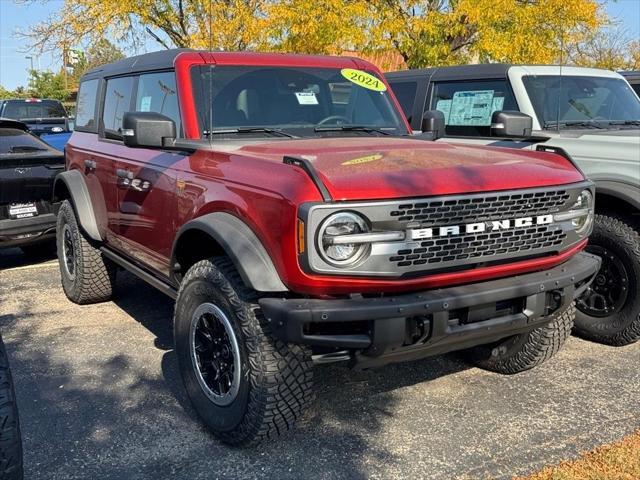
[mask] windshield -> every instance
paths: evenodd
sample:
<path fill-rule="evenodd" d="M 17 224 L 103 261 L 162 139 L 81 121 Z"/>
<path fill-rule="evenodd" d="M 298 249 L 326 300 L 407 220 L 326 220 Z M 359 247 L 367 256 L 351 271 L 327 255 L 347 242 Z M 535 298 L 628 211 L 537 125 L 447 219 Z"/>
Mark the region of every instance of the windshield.
<path fill-rule="evenodd" d="M 283 137 L 343 135 L 371 135 L 408 134 L 407 130 L 383 82 L 371 73 L 348 69 L 327 68 L 245 66 L 199 66 L 192 69 L 192 80 L 199 117 L 202 137 L 209 137 L 242 133 L 254 135 L 275 135 Z"/>
<path fill-rule="evenodd" d="M 622 79 L 603 77 L 565 76 L 550 76 L 523 76 L 523 82 L 542 127 L 547 128 L 605 127 L 611 125 L 628 123 L 632 125 L 640 120 L 640 101 L 626 82 Z"/>
<path fill-rule="evenodd" d="M 2 117 L 19 120 L 23 119 L 46 118 L 58 118 L 66 116 L 66 112 L 60 102 L 43 100 L 44 101 L 32 100 L 14 100 L 6 102 Z"/>

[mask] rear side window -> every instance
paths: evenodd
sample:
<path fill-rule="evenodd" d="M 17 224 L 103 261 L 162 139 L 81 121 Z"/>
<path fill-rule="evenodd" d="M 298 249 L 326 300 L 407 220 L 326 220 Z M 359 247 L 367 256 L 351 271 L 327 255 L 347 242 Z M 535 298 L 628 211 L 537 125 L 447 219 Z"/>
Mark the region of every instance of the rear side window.
<path fill-rule="evenodd" d="M 124 113 L 131 111 L 131 102 L 134 77 L 120 77 L 108 80 L 106 85 L 103 115 L 102 119 L 106 137 L 112 137 L 121 138 L 122 121 Z"/>
<path fill-rule="evenodd" d="M 98 79 L 82 82 L 80 86 L 77 99 L 75 127 L 77 129 L 85 129 L 89 131 L 95 131 L 96 124 L 95 121 L 95 112 L 97 91 L 99 83 Z"/>
<path fill-rule="evenodd" d="M 508 82 L 504 80 L 490 80 L 484 81 L 442 82 L 434 85 L 431 103 L 428 109 L 436 109 L 444 113 L 446 127 L 445 131 L 446 135 L 459 136 L 490 136 L 491 120 L 492 115 L 495 111 L 506 110 L 518 110 L 517 104 Z"/>
<path fill-rule="evenodd" d="M 66 117 L 66 113 L 63 106 L 59 101 L 31 99 L 25 100 L 11 100 L 6 102 L 2 115 L 3 117 L 17 120 L 21 120 L 45 118 L 55 118 Z"/>
<path fill-rule="evenodd" d="M 180 132 L 181 123 L 178 104 L 176 82 L 174 72 L 162 72 L 160 73 L 144 74 L 139 77 L 136 100 L 136 106 L 135 111 L 150 112 L 148 111 L 160 113 L 172 119 L 176 125 L 176 131 Z"/>
<path fill-rule="evenodd" d="M 417 88 L 417 82 L 390 82 L 391 87 L 406 117 L 410 119 L 412 115 L 413 106 L 415 99 Z"/>

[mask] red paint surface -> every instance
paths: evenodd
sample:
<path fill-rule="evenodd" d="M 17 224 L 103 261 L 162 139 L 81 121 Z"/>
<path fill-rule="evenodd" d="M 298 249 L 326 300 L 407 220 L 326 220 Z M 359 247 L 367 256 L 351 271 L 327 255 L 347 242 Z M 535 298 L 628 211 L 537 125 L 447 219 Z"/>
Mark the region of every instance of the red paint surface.
<path fill-rule="evenodd" d="M 190 156 L 147 149 L 131 149 L 118 142 L 99 139 L 95 134 L 74 132 L 67 146 L 68 168 L 83 171 L 101 231 L 112 247 L 165 277 L 169 275 L 170 254 L 177 230 L 189 220 L 214 211 L 228 212 L 243 220 L 263 243 L 283 281 L 292 291 L 302 294 L 320 295 L 365 292 L 393 292 L 412 291 L 480 281 L 549 268 L 563 262 L 584 247 L 584 243 L 553 256 L 461 272 L 433 275 L 408 280 L 312 275 L 303 272 L 298 263 L 296 248 L 296 224 L 299 204 L 322 200 L 317 188 L 302 169 L 281 163 L 284 155 L 305 156 L 313 162 L 335 200 L 354 200 L 420 197 L 568 184 L 584 179 L 566 159 L 554 154 L 495 148 L 462 146 L 408 139 L 369 136 L 295 140 L 268 140 L 253 142 L 233 151 L 223 142 L 215 151 L 199 151 Z M 180 106 L 187 137 L 197 138 L 199 130 L 190 85 L 189 69 L 199 63 L 356 67 L 379 73 L 376 68 L 362 61 L 345 58 L 270 54 L 189 52 L 179 55 L 175 62 Z M 115 168 L 130 170 L 136 178 L 150 181 L 153 185 L 146 194 L 119 189 Z M 95 159 L 98 164 L 96 172 L 85 172 L 84 159 Z M 375 158 L 370 161 L 346 163 L 363 157 Z"/>

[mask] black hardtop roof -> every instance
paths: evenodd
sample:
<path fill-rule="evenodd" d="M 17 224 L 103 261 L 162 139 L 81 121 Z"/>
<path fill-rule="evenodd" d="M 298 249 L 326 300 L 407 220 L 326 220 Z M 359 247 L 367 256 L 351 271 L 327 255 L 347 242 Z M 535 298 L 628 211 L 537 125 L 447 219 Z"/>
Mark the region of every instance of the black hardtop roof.
<path fill-rule="evenodd" d="M 629 79 L 640 80 L 640 70 L 635 70 L 637 71 L 621 71 L 617 73 L 619 73 L 623 76 Z"/>
<path fill-rule="evenodd" d="M 192 49 L 181 48 L 183 49 L 175 49 L 163 50 L 130 57 L 111 63 L 94 68 L 83 75 L 82 80 L 106 77 L 151 70 L 160 70 L 173 68 L 175 59 L 180 53 L 184 52 L 195 51 Z"/>
<path fill-rule="evenodd" d="M 514 64 L 507 64 L 497 63 L 495 64 L 480 64 L 439 67 L 392 72 L 384 74 L 388 79 L 411 77 L 420 77 L 427 76 L 434 80 L 443 79 L 460 80 L 480 78 L 502 78 L 506 77 L 508 71 Z"/>

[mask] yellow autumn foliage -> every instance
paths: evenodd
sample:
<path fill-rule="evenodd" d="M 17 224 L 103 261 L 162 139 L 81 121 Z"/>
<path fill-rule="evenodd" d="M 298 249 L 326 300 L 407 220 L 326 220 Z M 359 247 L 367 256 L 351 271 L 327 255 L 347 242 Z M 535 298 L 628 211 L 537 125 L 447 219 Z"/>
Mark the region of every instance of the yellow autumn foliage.
<path fill-rule="evenodd" d="M 65 0 L 61 10 L 47 21 L 30 27 L 24 34 L 32 47 L 41 50 L 67 48 L 94 42 L 106 36 L 122 43 L 139 44 L 151 31 L 165 47 L 187 47 L 220 50 L 252 50 L 326 54 L 338 54 L 344 51 L 375 52 L 393 50 L 400 53 L 409 67 L 476 62 L 495 62 L 548 63 L 558 61 L 565 50 L 584 41 L 588 33 L 597 31 L 606 20 L 598 0 L 314 0 L 123 0 Z"/>

